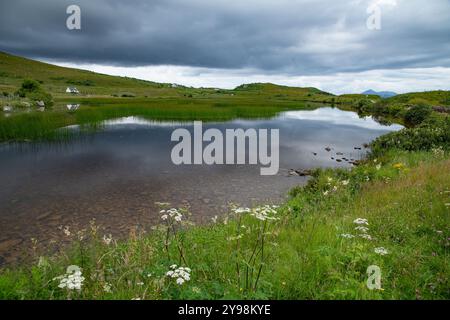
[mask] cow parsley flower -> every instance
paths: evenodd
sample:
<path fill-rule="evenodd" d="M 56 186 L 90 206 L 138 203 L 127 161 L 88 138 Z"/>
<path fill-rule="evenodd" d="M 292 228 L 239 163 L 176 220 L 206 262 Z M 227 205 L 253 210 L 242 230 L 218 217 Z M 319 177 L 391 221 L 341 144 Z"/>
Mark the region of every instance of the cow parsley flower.
<path fill-rule="evenodd" d="M 171 271 L 170 269 L 166 274 L 166 276 L 171 278 L 176 279 L 176 283 L 179 285 L 183 285 L 185 282 L 190 281 L 190 277 L 191 269 L 187 267 L 177 267 L 177 265 L 173 265 L 171 266 L 170 267 Z"/>
<path fill-rule="evenodd" d="M 63 228 L 63 232 L 68 238 L 69 236 L 70 238 L 71 234 L 70 230 L 68 226 L 66 226 Z"/>
<path fill-rule="evenodd" d="M 166 210 L 160 210 L 161 218 L 164 221 L 170 219 L 170 221 L 181 222 L 182 220 L 183 215 L 180 210 L 175 208 L 173 208 Z"/>
<path fill-rule="evenodd" d="M 243 236 L 243 234 L 238 234 L 240 235 L 228 237 L 227 240 L 230 241 L 235 241 L 240 240 Z"/>
<path fill-rule="evenodd" d="M 343 186 L 347 186 L 350 182 L 350 180 L 345 180 L 341 182 Z"/>
<path fill-rule="evenodd" d="M 77 266 L 73 265 L 67 268 L 66 273 L 65 275 L 62 275 L 54 278 L 53 280 L 59 280 L 60 282 L 58 286 L 59 288 L 63 289 L 65 288 L 69 290 L 81 290 L 83 283 L 85 279 L 82 275 L 81 269 Z"/>
<path fill-rule="evenodd" d="M 354 229 L 363 233 L 367 233 L 369 230 L 369 228 L 363 226 L 359 226 Z"/>
<path fill-rule="evenodd" d="M 108 283 L 105 283 L 103 286 L 103 288 L 104 292 L 109 293 L 111 293 L 112 292 L 111 287 L 112 286 Z"/>
<path fill-rule="evenodd" d="M 368 234 L 360 234 L 359 237 L 360 237 L 367 240 L 373 240 L 373 238 Z"/>
<path fill-rule="evenodd" d="M 110 233 L 109 236 L 105 235 L 103 237 L 103 241 L 106 245 L 110 245 L 113 240 L 112 236 Z"/>
<path fill-rule="evenodd" d="M 251 215 L 255 217 L 257 219 L 262 221 L 273 220 L 278 220 L 278 218 L 274 216 L 277 214 L 277 210 L 272 207 L 268 205 L 264 205 L 266 206 L 258 207 L 253 209 Z"/>
<path fill-rule="evenodd" d="M 351 239 L 355 237 L 354 235 L 350 234 L 341 234 L 341 237 L 347 239 Z"/>
<path fill-rule="evenodd" d="M 369 225 L 368 220 L 363 218 L 358 218 L 353 221 L 354 224 L 363 225 Z"/>
<path fill-rule="evenodd" d="M 375 248 L 374 251 L 376 253 L 383 256 L 388 254 L 389 253 L 388 250 L 382 247 L 377 247 L 379 248 Z"/>
<path fill-rule="evenodd" d="M 238 214 L 250 213 L 251 211 L 251 209 L 249 208 L 243 207 L 239 207 L 237 208 L 233 208 L 232 211 L 233 213 Z"/>

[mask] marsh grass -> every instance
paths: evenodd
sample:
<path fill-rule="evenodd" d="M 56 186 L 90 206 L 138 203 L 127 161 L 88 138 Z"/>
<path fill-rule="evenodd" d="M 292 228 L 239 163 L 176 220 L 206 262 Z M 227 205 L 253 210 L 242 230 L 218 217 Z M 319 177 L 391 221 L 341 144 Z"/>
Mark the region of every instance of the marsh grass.
<path fill-rule="evenodd" d="M 30 140 L 34 141 L 51 140 L 66 140 L 75 132 L 62 129 L 70 125 L 79 125 L 84 134 L 101 130 L 103 121 L 125 117 L 134 116 L 157 121 L 188 121 L 201 120 L 205 122 L 212 121 L 226 121 L 240 118 L 247 119 L 265 119 L 274 117 L 279 113 L 287 110 L 313 108 L 313 106 L 298 103 L 292 104 L 270 104 L 266 102 L 245 101 L 227 102 L 221 103 L 214 100 L 153 99 L 120 99 L 98 98 L 94 99 L 67 100 L 67 103 L 81 103 L 81 108 L 74 112 L 64 111 L 65 105 L 60 102 L 54 109 L 42 112 L 20 112 L 7 117 L 0 113 L 0 141 L 19 141 Z"/>

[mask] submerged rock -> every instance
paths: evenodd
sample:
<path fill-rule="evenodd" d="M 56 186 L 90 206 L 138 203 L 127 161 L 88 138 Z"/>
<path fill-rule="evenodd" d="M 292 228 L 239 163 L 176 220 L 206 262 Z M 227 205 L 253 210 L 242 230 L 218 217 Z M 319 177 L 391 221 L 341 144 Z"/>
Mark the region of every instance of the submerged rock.
<path fill-rule="evenodd" d="M 291 169 L 290 174 L 291 175 L 300 176 L 304 177 L 305 176 L 311 176 L 312 174 L 312 170 L 305 169 L 303 170 L 295 170 Z"/>

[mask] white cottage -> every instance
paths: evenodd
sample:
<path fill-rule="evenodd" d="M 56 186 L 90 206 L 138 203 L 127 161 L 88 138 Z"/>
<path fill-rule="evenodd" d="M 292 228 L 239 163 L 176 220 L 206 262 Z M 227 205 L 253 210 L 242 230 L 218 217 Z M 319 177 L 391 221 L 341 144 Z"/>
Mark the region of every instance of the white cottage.
<path fill-rule="evenodd" d="M 79 94 L 79 92 L 77 88 L 73 87 L 67 87 L 66 92 L 66 93 Z"/>

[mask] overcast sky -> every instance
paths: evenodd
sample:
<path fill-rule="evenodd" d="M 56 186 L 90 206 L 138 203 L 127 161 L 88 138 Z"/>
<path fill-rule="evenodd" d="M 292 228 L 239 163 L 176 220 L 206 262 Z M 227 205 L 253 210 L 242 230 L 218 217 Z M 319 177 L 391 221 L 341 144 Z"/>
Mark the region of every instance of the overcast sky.
<path fill-rule="evenodd" d="M 0 50 L 62 65 L 87 69 L 110 74 L 131 76 L 161 82 L 173 82 L 186 85 L 230 88 L 247 82 L 271 82 L 296 86 L 313 86 L 336 93 L 359 92 L 369 89 L 403 92 L 437 89 L 450 89 L 450 0 L 235 0 L 52 0 L 0 0 Z M 81 30 L 68 30 L 66 26 L 66 9 L 71 3 L 81 7 Z M 370 30 L 365 23 L 369 17 L 367 9 L 374 4 L 379 7 L 381 14 L 381 30 Z"/>

